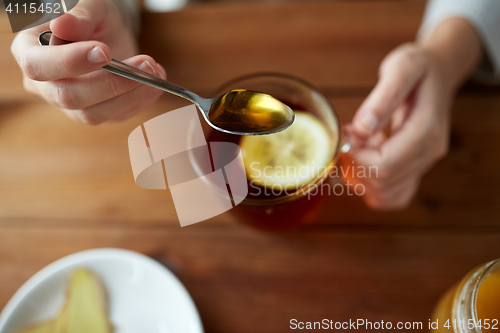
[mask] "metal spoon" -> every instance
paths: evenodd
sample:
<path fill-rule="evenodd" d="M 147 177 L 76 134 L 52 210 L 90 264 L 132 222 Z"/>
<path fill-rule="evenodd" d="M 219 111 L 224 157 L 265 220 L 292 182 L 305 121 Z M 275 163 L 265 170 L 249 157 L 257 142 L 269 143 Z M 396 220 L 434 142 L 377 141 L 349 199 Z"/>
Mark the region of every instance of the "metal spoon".
<path fill-rule="evenodd" d="M 109 72 L 153 87 L 189 100 L 196 105 L 209 125 L 215 129 L 224 132 L 237 135 L 259 135 L 275 133 L 287 128 L 294 122 L 294 113 L 290 108 L 270 95 L 246 90 L 233 90 L 220 97 L 208 99 L 200 96 L 184 88 L 116 60 L 112 59 L 110 63 L 102 68 Z M 48 30 L 39 35 L 39 44 L 43 46 L 65 44 L 70 42 L 59 39 Z"/>

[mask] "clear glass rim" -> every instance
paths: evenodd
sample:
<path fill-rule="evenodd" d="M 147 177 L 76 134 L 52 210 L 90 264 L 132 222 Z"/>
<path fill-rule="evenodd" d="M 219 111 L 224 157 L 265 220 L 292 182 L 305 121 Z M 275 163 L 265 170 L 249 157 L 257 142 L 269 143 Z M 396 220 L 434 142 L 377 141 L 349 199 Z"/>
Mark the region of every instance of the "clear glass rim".
<path fill-rule="evenodd" d="M 303 197 L 309 194 L 316 186 L 327 178 L 330 172 L 336 164 L 336 162 L 341 152 L 341 149 L 344 143 L 343 135 L 340 118 L 334 106 L 325 95 L 316 87 L 303 79 L 289 74 L 278 72 L 256 72 L 258 73 L 245 74 L 237 77 L 220 85 L 218 88 L 211 92 L 210 96 L 213 96 L 221 91 L 228 91 L 230 86 L 242 81 L 253 79 L 279 78 L 296 82 L 306 87 L 310 90 L 320 95 L 322 99 L 326 102 L 336 121 L 336 128 L 334 128 L 338 134 L 338 138 L 332 160 L 325 168 L 325 171 L 321 173 L 313 180 L 307 184 L 284 195 L 279 197 L 266 199 L 245 199 L 244 204 L 249 205 L 261 205 L 278 204 L 284 202 L 292 201 Z"/>
<path fill-rule="evenodd" d="M 496 259 L 478 267 L 472 271 L 456 294 L 453 307 L 453 317 L 457 319 L 457 322 L 463 319 L 467 325 L 469 319 L 474 320 L 474 324 L 478 322 L 477 307 L 477 299 L 480 287 L 485 279 L 493 272 L 500 269 L 500 259 Z M 475 327 L 472 329 L 465 328 L 460 326 L 457 327 L 459 333 L 481 333 L 483 332 L 480 327 Z"/>

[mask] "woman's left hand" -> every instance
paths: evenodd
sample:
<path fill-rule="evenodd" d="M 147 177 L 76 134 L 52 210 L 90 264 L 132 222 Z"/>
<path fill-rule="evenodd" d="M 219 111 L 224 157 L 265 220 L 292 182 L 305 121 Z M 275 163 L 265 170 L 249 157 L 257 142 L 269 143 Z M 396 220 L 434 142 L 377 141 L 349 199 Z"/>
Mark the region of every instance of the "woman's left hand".
<path fill-rule="evenodd" d="M 438 161 L 447 154 L 449 143 L 450 121 L 450 110 L 454 94 L 457 88 L 476 63 L 480 55 L 480 47 L 479 40 L 472 40 L 469 50 L 459 50 L 463 54 L 457 54 L 454 48 L 463 45 L 453 39 L 459 34 L 463 34 L 463 29 L 473 29 L 468 23 L 461 19 L 450 19 L 447 26 L 438 29 L 428 41 L 402 45 L 389 54 L 381 64 L 379 82 L 357 111 L 352 123 L 346 126 L 346 131 L 354 145 L 348 155 L 343 157 L 343 166 L 355 164 L 358 171 L 361 166 L 368 172 L 371 167 L 371 177 L 348 179 L 351 183 L 362 184 L 365 189 L 364 200 L 370 207 L 383 210 L 400 209 L 408 206 L 418 189 L 422 176 Z M 476 44 L 478 50 L 473 53 L 468 61 L 455 61 L 454 57 L 464 57 L 467 53 L 473 51 Z M 390 123 L 391 134 L 388 139 L 384 139 L 383 129 Z M 470 31 L 471 36 L 477 38 L 474 31 Z"/>

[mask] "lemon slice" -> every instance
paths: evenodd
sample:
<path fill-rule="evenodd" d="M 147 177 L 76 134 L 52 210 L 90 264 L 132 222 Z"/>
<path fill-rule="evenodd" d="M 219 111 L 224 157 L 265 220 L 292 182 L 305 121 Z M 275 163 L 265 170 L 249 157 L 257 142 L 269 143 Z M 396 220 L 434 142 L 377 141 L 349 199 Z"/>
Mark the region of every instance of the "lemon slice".
<path fill-rule="evenodd" d="M 256 185 L 277 190 L 288 190 L 300 188 L 313 180 L 321 173 L 325 171 L 333 156 L 333 149 L 336 138 L 332 138 L 323 124 L 313 115 L 304 111 L 295 111 L 295 121 L 289 128 L 279 133 L 257 136 L 244 136 L 240 142 L 243 158 L 248 179 Z"/>

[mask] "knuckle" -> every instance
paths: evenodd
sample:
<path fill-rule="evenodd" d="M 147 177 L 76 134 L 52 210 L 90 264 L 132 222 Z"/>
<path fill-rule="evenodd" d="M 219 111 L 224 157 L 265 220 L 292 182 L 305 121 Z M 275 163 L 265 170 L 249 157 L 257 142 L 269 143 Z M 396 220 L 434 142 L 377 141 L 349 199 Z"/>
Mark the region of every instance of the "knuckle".
<path fill-rule="evenodd" d="M 399 195 L 395 197 L 393 207 L 390 209 L 397 210 L 402 210 L 408 208 L 411 204 L 417 192 L 419 185 L 418 181 L 411 184 Z"/>
<path fill-rule="evenodd" d="M 59 69 L 64 77 L 70 77 L 74 75 L 71 75 L 71 70 L 72 64 L 67 57 L 62 57 L 61 61 L 59 63 Z"/>
<path fill-rule="evenodd" d="M 411 202 L 411 197 L 394 198 L 380 195 L 375 199 L 366 202 L 371 208 L 384 211 L 394 211 L 407 209 Z"/>
<path fill-rule="evenodd" d="M 85 125 L 95 126 L 100 124 L 104 121 L 96 117 L 90 112 L 86 110 L 77 110 L 72 112 L 76 113 L 75 114 L 72 118 L 76 120 L 78 122 Z"/>
<path fill-rule="evenodd" d="M 30 59 L 29 58 L 29 52 L 27 52 L 20 58 L 19 65 L 20 67 L 27 77 L 32 80 L 39 81 L 40 81 L 39 76 L 32 63 Z"/>
<path fill-rule="evenodd" d="M 406 75 L 413 70 L 419 66 L 421 62 L 420 57 L 420 53 L 417 51 L 415 46 L 411 44 L 403 44 L 388 55 L 383 61 L 380 68 L 381 72 L 385 71 L 389 66 L 396 66 L 401 74 L 399 75 Z"/>
<path fill-rule="evenodd" d="M 417 66 L 419 62 L 418 59 L 417 53 L 412 50 L 407 50 L 404 52 L 400 53 L 399 58 L 400 65 L 402 68 L 411 69 Z"/>
<path fill-rule="evenodd" d="M 386 203 L 382 200 L 380 198 L 370 197 L 365 200 L 365 201 L 368 207 L 369 207 L 372 209 L 378 210 L 382 210 L 385 209 L 386 205 Z"/>
<path fill-rule="evenodd" d="M 35 91 L 33 84 L 33 81 L 26 76 L 23 76 L 23 88 L 27 91 L 34 94 L 36 93 L 36 89 Z"/>
<path fill-rule="evenodd" d="M 99 119 L 98 119 L 88 112 L 82 111 L 84 112 L 81 112 L 79 121 L 85 125 L 96 126 L 102 123 L 103 121 Z"/>
<path fill-rule="evenodd" d="M 390 188 L 387 188 L 383 191 L 379 191 L 375 190 L 369 193 L 369 196 L 365 200 L 368 206 L 374 209 L 386 211 L 391 211 L 404 210 L 410 206 L 417 191 L 418 187 L 418 183 L 413 183 L 401 191 L 395 191 Z"/>
<path fill-rule="evenodd" d="M 402 210 L 407 208 L 410 206 L 413 197 L 409 195 L 405 195 L 407 196 L 402 196 L 398 199 L 395 200 L 393 208 L 395 210 Z"/>
<path fill-rule="evenodd" d="M 428 128 L 426 135 L 429 140 L 429 141 L 436 142 L 436 140 L 442 140 L 443 134 L 444 133 L 443 129 L 435 124 L 431 124 Z"/>
<path fill-rule="evenodd" d="M 119 79 L 122 79 L 115 76 L 111 77 L 106 86 L 107 88 L 107 95 L 110 96 L 114 97 L 120 95 L 121 93 L 120 82 L 124 82 L 123 81 Z"/>
<path fill-rule="evenodd" d="M 61 108 L 71 110 L 75 110 L 79 109 L 75 98 L 67 87 L 66 85 L 56 85 L 54 88 L 54 97 L 53 99 L 56 106 Z"/>
<path fill-rule="evenodd" d="M 378 192 L 377 194 L 376 192 L 377 199 L 377 203 L 379 208 L 389 207 L 391 205 L 391 201 L 389 196 L 384 192 Z"/>
<path fill-rule="evenodd" d="M 434 155 L 437 160 L 444 158 L 448 154 L 449 146 L 448 139 L 443 136 L 443 131 L 436 127 L 432 127 L 434 128 L 430 129 L 427 135 L 428 149 L 434 150 Z"/>
<path fill-rule="evenodd" d="M 384 58 L 380 65 L 378 70 L 378 74 L 379 78 L 382 77 L 385 72 L 387 72 L 388 67 L 391 65 L 393 59 L 393 55 L 391 54 L 390 54 Z"/>
<path fill-rule="evenodd" d="M 392 172 L 389 167 L 385 165 L 382 165 L 378 167 L 378 174 L 376 178 L 378 182 L 383 183 L 387 182 L 390 179 Z"/>
<path fill-rule="evenodd" d="M 22 32 L 20 32 L 13 40 L 12 44 L 11 42 L 10 50 L 11 54 L 16 58 L 18 53 L 16 50 L 16 49 L 18 42 L 19 39 L 22 34 Z"/>
<path fill-rule="evenodd" d="M 383 90 L 379 91 L 380 95 L 379 96 L 380 100 L 385 101 L 391 101 L 393 102 L 398 99 L 398 97 L 400 94 L 400 87 L 396 85 L 386 85 Z M 380 115 L 387 114 L 389 110 L 379 109 L 381 108 L 376 108 L 372 111 Z M 404 75 L 404 73 L 400 73 L 399 75 Z"/>
<path fill-rule="evenodd" d="M 445 142 L 440 144 L 439 144 L 436 151 L 436 156 L 438 160 L 440 160 L 442 159 L 448 154 L 449 150 L 449 146 L 447 142 Z"/>
<path fill-rule="evenodd" d="M 387 190 L 388 186 L 388 184 L 385 179 L 375 178 L 376 179 L 372 179 L 370 184 L 373 189 L 378 192 L 380 192 L 382 193 Z"/>

